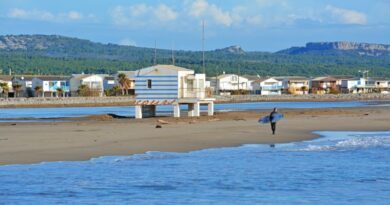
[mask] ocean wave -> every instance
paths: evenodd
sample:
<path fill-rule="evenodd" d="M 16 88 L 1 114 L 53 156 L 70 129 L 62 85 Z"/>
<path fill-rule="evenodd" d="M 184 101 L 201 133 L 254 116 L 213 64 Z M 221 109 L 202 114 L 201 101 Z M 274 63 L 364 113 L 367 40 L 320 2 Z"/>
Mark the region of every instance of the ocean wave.
<path fill-rule="evenodd" d="M 370 137 L 359 135 L 361 136 L 356 136 L 348 139 L 337 141 L 331 141 L 324 145 L 325 144 L 309 144 L 303 148 L 298 149 L 297 151 L 341 151 L 355 149 L 362 149 L 380 147 L 390 147 L 390 138 L 388 137 L 370 136 Z"/>

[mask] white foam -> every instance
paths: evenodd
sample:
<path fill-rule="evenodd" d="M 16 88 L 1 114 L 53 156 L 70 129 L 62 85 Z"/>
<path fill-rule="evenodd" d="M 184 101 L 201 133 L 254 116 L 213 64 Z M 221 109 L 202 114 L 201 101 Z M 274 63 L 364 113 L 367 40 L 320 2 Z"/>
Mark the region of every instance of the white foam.
<path fill-rule="evenodd" d="M 329 141 L 325 145 L 321 144 L 309 144 L 305 147 L 300 149 L 297 150 L 299 151 L 334 151 L 338 150 L 343 151 L 341 150 L 362 149 L 378 147 L 390 147 L 390 137 L 376 136 L 369 136 L 369 137 L 362 135 L 358 136 L 351 136 L 350 138 L 338 141 L 339 140 Z"/>

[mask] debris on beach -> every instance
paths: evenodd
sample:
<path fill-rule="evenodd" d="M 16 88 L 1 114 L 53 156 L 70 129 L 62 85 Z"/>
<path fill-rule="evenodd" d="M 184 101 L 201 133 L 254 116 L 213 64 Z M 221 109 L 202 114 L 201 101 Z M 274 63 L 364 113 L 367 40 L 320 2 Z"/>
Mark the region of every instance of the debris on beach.
<path fill-rule="evenodd" d="M 158 123 L 163 124 L 169 124 L 169 122 L 164 120 L 158 119 L 160 120 L 157 120 Z"/>

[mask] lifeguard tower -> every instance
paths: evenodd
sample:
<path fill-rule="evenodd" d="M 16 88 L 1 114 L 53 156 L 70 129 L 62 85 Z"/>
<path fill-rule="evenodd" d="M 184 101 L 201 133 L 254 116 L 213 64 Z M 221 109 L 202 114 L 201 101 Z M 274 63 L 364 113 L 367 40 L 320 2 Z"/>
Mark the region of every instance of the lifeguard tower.
<path fill-rule="evenodd" d="M 192 70 L 172 65 L 154 65 L 156 66 L 147 67 L 136 71 L 135 74 L 135 117 L 138 119 L 145 117 L 152 117 L 156 115 L 156 106 L 161 105 L 173 105 L 174 109 L 174 117 L 180 117 L 180 105 L 184 104 L 188 105 L 188 117 L 195 117 L 200 116 L 200 104 L 206 104 L 208 108 L 207 111 L 209 116 L 214 115 L 214 103 L 215 99 L 206 97 L 205 82 L 206 78 L 205 74 L 197 74 Z"/>

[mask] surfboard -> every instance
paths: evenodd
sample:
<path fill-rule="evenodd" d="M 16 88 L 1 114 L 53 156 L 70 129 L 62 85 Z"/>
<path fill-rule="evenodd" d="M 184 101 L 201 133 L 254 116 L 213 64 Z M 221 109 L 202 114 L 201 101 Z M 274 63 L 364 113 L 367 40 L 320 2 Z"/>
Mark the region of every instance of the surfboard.
<path fill-rule="evenodd" d="M 270 116 L 268 115 L 269 116 L 265 116 L 259 119 L 258 122 L 264 124 L 272 122 L 270 121 Z M 274 114 L 274 117 L 272 121 L 273 122 L 276 122 L 284 118 L 284 115 L 279 113 L 275 113 L 277 114 Z"/>

